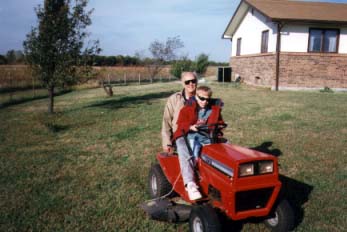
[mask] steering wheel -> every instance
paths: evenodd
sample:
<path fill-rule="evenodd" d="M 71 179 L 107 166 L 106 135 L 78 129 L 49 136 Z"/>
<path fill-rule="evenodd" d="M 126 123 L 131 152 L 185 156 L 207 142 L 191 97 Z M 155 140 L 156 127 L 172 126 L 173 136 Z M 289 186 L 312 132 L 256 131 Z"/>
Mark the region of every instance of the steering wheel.
<path fill-rule="evenodd" d="M 227 124 L 223 123 L 210 123 L 212 124 L 207 124 L 196 126 L 198 133 L 199 133 L 209 138 L 209 140 L 210 138 L 212 143 L 216 143 L 218 140 L 218 136 L 223 133 L 221 132 L 222 130 L 223 129 L 227 127 Z"/>

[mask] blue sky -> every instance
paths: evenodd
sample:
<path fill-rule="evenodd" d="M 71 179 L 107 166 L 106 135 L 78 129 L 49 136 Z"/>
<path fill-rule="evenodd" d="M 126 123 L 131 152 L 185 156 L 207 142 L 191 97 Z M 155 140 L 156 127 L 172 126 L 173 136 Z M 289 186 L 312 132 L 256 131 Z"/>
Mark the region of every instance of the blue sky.
<path fill-rule="evenodd" d="M 200 53 L 205 53 L 209 55 L 211 60 L 227 62 L 229 57 L 231 42 L 227 40 L 220 39 L 228 23 L 240 0 L 89 0 L 89 7 L 94 9 L 92 20 L 93 24 L 88 29 L 91 34 L 91 39 L 99 39 L 103 55 L 134 55 L 137 51 L 148 55 L 148 48 L 150 43 L 155 40 L 165 41 L 167 37 L 179 36 L 184 43 L 185 47 L 178 52 L 182 55 L 187 55 L 193 59 Z M 22 42 L 32 26 L 36 26 L 37 21 L 34 9 L 38 4 L 43 4 L 43 0 L 0 0 L 0 54 L 5 54 L 9 49 L 22 50 Z M 347 0 L 335 0 L 335 2 L 347 2 Z"/>

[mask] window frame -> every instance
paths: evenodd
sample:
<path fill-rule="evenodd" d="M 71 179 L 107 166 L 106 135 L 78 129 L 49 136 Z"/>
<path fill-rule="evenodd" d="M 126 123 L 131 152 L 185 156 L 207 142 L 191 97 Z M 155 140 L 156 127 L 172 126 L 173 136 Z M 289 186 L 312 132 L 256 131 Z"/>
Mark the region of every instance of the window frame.
<path fill-rule="evenodd" d="M 241 54 L 241 50 L 242 38 L 240 37 L 238 38 L 237 39 L 236 52 L 236 56 L 240 56 Z"/>
<path fill-rule="evenodd" d="M 269 30 L 264 30 L 263 32 L 262 30 L 261 39 L 261 43 L 260 52 L 263 53 L 268 53 L 269 36 Z M 266 35 L 266 42 L 264 39 L 264 35 Z"/>
<path fill-rule="evenodd" d="M 314 28 L 309 28 L 308 39 L 307 53 L 330 53 L 335 54 L 339 52 L 339 45 L 340 33 L 340 29 L 338 28 L 320 28 L 312 27 Z M 336 31 L 336 51 L 330 52 L 328 51 L 324 51 L 325 39 L 325 35 L 326 31 Z M 311 37 L 311 31 L 314 30 L 320 30 L 321 32 L 321 39 L 320 50 L 318 51 L 310 51 Z"/>

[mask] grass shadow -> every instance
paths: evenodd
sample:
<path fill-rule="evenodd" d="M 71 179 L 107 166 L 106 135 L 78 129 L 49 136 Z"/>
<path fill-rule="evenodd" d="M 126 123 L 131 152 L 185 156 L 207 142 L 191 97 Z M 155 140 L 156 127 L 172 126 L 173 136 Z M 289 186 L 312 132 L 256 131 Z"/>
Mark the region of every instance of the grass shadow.
<path fill-rule="evenodd" d="M 287 199 L 293 208 L 294 212 L 295 220 L 295 228 L 303 221 L 305 214 L 303 206 L 309 199 L 309 196 L 312 191 L 314 187 L 305 183 L 280 174 L 279 178 L 282 183 L 281 193 L 281 197 Z"/>
<path fill-rule="evenodd" d="M 46 128 L 51 132 L 54 133 L 58 133 L 69 129 L 70 127 L 71 126 L 57 124 L 55 123 L 45 123 Z"/>
<path fill-rule="evenodd" d="M 275 148 L 271 148 L 273 144 L 273 142 L 269 141 L 265 141 L 267 142 L 264 142 L 258 146 L 250 148 L 250 149 L 265 153 L 278 157 L 278 156 L 282 155 L 282 151 L 279 149 Z"/>
<path fill-rule="evenodd" d="M 109 99 L 105 100 L 92 104 L 86 107 L 101 107 L 109 109 L 116 109 L 120 108 L 125 107 L 131 104 L 139 104 L 146 103 L 150 104 L 149 101 L 151 100 L 165 98 L 169 97 L 170 95 L 174 93 L 174 91 L 166 91 L 168 92 L 164 92 L 152 93 L 143 95 L 133 96 L 129 96 L 123 97 L 119 99 Z"/>
<path fill-rule="evenodd" d="M 6 87 L 0 88 L 0 94 L 7 93 L 15 92 L 20 91 L 31 90 L 33 89 L 33 86 L 26 86 L 20 87 L 22 86 L 18 86 L 16 87 Z M 40 85 L 36 85 L 38 86 L 34 86 L 35 89 L 40 89 L 43 87 Z"/>
<path fill-rule="evenodd" d="M 48 98 L 48 94 L 44 94 L 46 95 L 40 95 L 27 97 L 17 98 L 19 99 L 14 99 L 0 103 L 0 109 L 6 108 L 7 107 L 24 103 L 32 101 L 37 100 Z M 72 90 L 64 90 L 62 91 L 55 93 L 54 97 L 59 96 L 72 92 Z"/>
<path fill-rule="evenodd" d="M 0 103 L 0 109 L 5 108 L 10 106 L 24 103 L 36 100 L 38 100 L 43 99 L 48 97 L 45 95 L 40 95 L 42 96 L 28 97 L 18 99 L 14 99 Z"/>

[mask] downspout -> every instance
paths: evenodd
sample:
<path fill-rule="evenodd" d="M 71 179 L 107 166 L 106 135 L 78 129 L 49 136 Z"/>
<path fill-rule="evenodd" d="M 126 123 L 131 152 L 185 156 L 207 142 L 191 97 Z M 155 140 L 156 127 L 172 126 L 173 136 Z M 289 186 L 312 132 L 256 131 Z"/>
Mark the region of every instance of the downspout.
<path fill-rule="evenodd" d="M 277 25 L 277 35 L 276 52 L 276 79 L 275 90 L 278 91 L 279 89 L 279 75 L 280 57 L 281 39 L 281 31 L 283 27 L 283 24 L 280 22 L 278 22 Z"/>
<path fill-rule="evenodd" d="M 231 67 L 232 51 L 233 53 L 232 49 L 232 45 L 231 46 L 231 48 L 229 60 L 229 66 Z M 233 38 L 232 40 L 233 37 L 231 38 L 230 39 L 231 44 L 232 44 Z M 233 36 L 233 35 L 232 34 L 232 36 Z M 232 70 L 231 71 L 232 73 Z"/>

